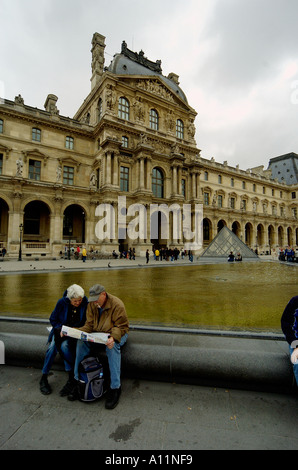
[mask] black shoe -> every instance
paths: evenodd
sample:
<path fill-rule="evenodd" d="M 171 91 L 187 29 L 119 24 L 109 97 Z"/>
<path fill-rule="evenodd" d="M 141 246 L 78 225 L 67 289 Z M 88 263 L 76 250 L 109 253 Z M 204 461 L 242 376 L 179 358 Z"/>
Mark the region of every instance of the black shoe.
<path fill-rule="evenodd" d="M 121 393 L 121 387 L 117 389 L 111 389 L 108 391 L 106 400 L 105 407 L 107 409 L 112 409 L 116 407 L 119 401 L 119 400 Z"/>
<path fill-rule="evenodd" d="M 69 379 L 62 389 L 61 389 L 59 393 L 61 397 L 70 395 L 73 391 L 73 390 L 76 385 L 76 381 L 73 379 Z"/>
<path fill-rule="evenodd" d="M 79 399 L 78 380 L 77 382 L 74 378 L 72 389 L 70 393 L 68 394 L 67 399 L 70 401 L 74 401 Z"/>
<path fill-rule="evenodd" d="M 40 390 L 42 394 L 47 395 L 51 394 L 52 390 L 49 384 L 47 379 L 47 375 L 43 374 L 40 381 Z"/>

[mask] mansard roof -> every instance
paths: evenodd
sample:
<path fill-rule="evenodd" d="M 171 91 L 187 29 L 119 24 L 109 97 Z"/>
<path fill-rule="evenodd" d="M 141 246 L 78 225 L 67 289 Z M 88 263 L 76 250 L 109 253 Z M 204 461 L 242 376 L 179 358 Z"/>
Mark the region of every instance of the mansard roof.
<path fill-rule="evenodd" d="M 297 184 L 298 182 L 298 155 L 293 152 L 283 155 L 270 159 L 269 168 L 272 172 L 272 178 L 277 178 L 280 183 L 284 182 L 288 185 Z"/>

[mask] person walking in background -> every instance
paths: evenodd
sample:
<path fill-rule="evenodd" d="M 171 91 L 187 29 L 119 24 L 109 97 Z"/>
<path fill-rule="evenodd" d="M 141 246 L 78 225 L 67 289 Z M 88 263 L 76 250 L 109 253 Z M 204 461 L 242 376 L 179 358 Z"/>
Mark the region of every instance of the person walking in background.
<path fill-rule="evenodd" d="M 82 258 L 83 262 L 85 262 L 87 257 L 87 251 L 85 247 L 82 249 Z"/>

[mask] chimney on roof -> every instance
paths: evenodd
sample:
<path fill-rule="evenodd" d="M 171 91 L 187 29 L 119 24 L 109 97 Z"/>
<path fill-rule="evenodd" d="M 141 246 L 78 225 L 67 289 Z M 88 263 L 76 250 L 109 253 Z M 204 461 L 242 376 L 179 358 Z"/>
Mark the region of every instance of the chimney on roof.
<path fill-rule="evenodd" d="M 94 33 L 92 41 L 92 47 L 91 51 L 92 55 L 92 69 L 91 86 L 91 90 L 93 90 L 95 86 L 99 83 L 102 76 L 104 67 L 104 63 L 105 37 L 98 33 Z"/>

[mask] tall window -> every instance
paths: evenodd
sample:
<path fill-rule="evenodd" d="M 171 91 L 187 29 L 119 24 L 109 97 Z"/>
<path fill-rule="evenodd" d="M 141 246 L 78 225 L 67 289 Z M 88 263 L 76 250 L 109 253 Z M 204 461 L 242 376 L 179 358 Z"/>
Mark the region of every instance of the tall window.
<path fill-rule="evenodd" d="M 150 112 L 149 116 L 149 120 L 150 128 L 154 130 L 158 130 L 159 126 L 159 117 L 157 111 L 155 109 L 151 109 Z"/>
<path fill-rule="evenodd" d="M 209 206 L 209 193 L 205 192 L 204 195 L 204 205 Z"/>
<path fill-rule="evenodd" d="M 187 180 L 183 179 L 181 181 L 181 189 L 183 197 L 186 197 L 186 181 Z"/>
<path fill-rule="evenodd" d="M 73 185 L 74 183 L 74 168 L 72 167 L 64 166 L 63 169 L 63 184 L 69 185 Z"/>
<path fill-rule="evenodd" d="M 121 97 L 119 98 L 118 109 L 118 117 L 125 120 L 129 120 L 129 103 L 127 99 L 123 97 Z"/>
<path fill-rule="evenodd" d="M 30 159 L 29 162 L 29 179 L 33 180 L 40 181 L 41 173 L 41 162 L 39 161 Z"/>
<path fill-rule="evenodd" d="M 180 139 L 184 139 L 184 125 L 182 120 L 178 119 L 176 123 L 176 137 Z"/>
<path fill-rule="evenodd" d="M 4 120 L 0 119 L 0 133 L 3 133 L 3 121 Z"/>
<path fill-rule="evenodd" d="M 3 172 L 3 154 L 0 154 L 0 176 Z"/>
<path fill-rule="evenodd" d="M 153 170 L 152 177 L 152 191 L 154 196 L 156 197 L 163 198 L 164 190 L 164 180 L 162 172 L 158 168 L 154 168 Z"/>
<path fill-rule="evenodd" d="M 66 140 L 65 145 L 66 148 L 72 150 L 74 149 L 74 138 L 69 136 L 66 136 Z"/>
<path fill-rule="evenodd" d="M 35 141 L 40 142 L 41 140 L 41 130 L 37 128 L 33 128 L 32 131 L 32 140 Z"/>
<path fill-rule="evenodd" d="M 120 190 L 128 192 L 129 190 L 129 168 L 121 166 L 120 169 Z"/>
<path fill-rule="evenodd" d="M 128 137 L 124 136 L 122 136 L 122 147 L 124 148 L 128 148 Z"/>

